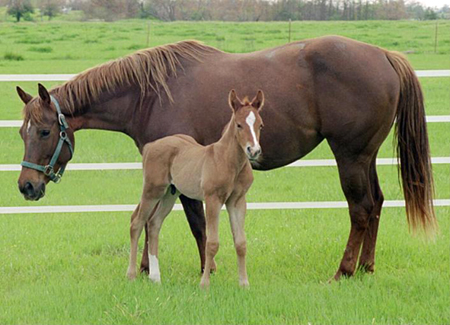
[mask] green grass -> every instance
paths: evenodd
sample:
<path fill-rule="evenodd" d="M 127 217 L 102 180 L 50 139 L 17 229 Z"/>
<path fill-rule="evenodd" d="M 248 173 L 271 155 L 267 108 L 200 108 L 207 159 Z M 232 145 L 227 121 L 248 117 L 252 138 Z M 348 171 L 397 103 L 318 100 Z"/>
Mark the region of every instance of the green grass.
<path fill-rule="evenodd" d="M 1 294 L 0 323 L 73 324 L 112 323 L 143 324 L 413 324 L 447 324 L 450 320 L 447 310 L 450 303 L 448 263 L 450 239 L 449 208 L 439 208 L 441 233 L 434 242 L 427 244 L 408 235 L 403 209 L 389 208 L 383 212 L 377 248 L 377 269 L 375 275 L 358 275 L 354 278 L 331 284 L 325 282 L 336 270 L 347 239 L 349 222 L 346 210 L 249 211 L 246 222 L 248 245 L 248 272 L 251 286 L 249 290 L 241 290 L 237 284 L 236 260 L 226 215 L 222 214 L 220 227 L 221 245 L 217 258 L 218 272 L 212 276 L 211 289 L 205 292 L 199 289 L 198 259 L 195 244 L 182 213 L 176 212 L 168 218 L 162 230 L 160 246 L 160 259 L 163 285 L 152 285 L 144 276 L 131 283 L 125 278 L 129 246 L 128 231 L 129 213 L 102 213 L 27 215 L 13 215 L 0 217 L 0 228 L 3 232 L 0 248 Z"/>
<path fill-rule="evenodd" d="M 236 259 L 226 214 L 222 213 L 220 228 L 221 247 L 217 257 L 218 271 L 212 278 L 211 289 L 206 292 L 199 289 L 199 262 L 196 246 L 182 212 L 173 212 L 164 225 L 161 236 L 160 257 L 163 286 L 152 285 L 144 276 L 132 283 L 125 279 L 129 250 L 129 213 L 89 213 L 0 215 L 0 324 L 148 324 L 449 324 L 450 289 L 449 285 L 450 207 L 437 207 L 436 211 L 441 231 L 434 242 L 426 243 L 409 235 L 404 208 L 383 208 L 377 247 L 376 275 L 359 275 L 330 285 L 325 283 L 336 271 L 346 243 L 350 225 L 347 209 L 248 211 L 246 221 L 248 245 L 248 270 L 251 287 L 249 291 L 238 289 Z M 23 57 L 24 61 L 2 60 L 4 52 L 0 50 L 0 73 L 75 73 L 146 46 L 146 21 L 125 21 L 113 23 L 77 23 L 57 21 L 49 23 L 2 23 L 0 30 L 0 46 Z M 415 51 L 408 57 L 416 69 L 450 69 L 450 22 L 440 22 L 439 54 L 433 54 L 434 22 L 293 22 L 293 40 L 329 34 L 340 34 L 398 51 Z M 137 204 L 142 190 L 142 171 L 67 171 L 61 184 L 49 184 L 45 198 L 38 202 L 25 202 L 17 189 L 18 172 L 0 172 L 0 206 L 74 205 L 95 204 Z M 155 23 L 151 30 L 150 46 L 191 38 L 195 38 L 230 52 L 246 52 L 283 44 L 287 41 L 287 23 L 228 23 L 212 22 L 190 23 Z M 334 167 L 287 168 L 266 172 L 255 172 L 255 181 L 248 195 L 248 202 L 344 200 L 335 166 Z M 74 162 L 129 162 L 142 160 L 133 141 L 122 134 L 91 130 L 77 132 Z M 421 78 L 428 115 L 450 115 L 450 78 Z M 22 105 L 15 91 L 17 83 L 31 94 L 37 94 L 37 82 L 1 82 L 0 87 L 0 119 L 20 119 Z M 23 156 L 23 144 L 16 128 L 0 128 L 0 164 L 18 164 Z M 447 123 L 428 123 L 432 157 L 450 156 L 450 135 Z M 395 166 L 379 166 L 381 188 L 387 200 L 402 199 Z M 450 165 L 435 165 L 436 199 L 450 198 Z M 325 141 L 305 158 L 313 159 L 333 158 Z M 393 157 L 392 133 L 381 148 L 379 157 Z M 48 88 L 59 83 L 47 81 Z"/>
<path fill-rule="evenodd" d="M 0 32 L 3 47 L 20 54 L 25 58 L 20 64 L 0 60 L 0 73 L 76 73 L 100 63 L 128 54 L 138 49 L 188 39 L 197 39 L 228 52 L 249 52 L 285 44 L 288 40 L 288 24 L 284 22 L 251 23 L 197 22 L 175 22 L 171 23 L 151 22 L 150 40 L 147 45 L 147 21 L 139 20 L 130 20 L 111 23 L 91 22 L 64 22 L 60 21 L 16 24 L 3 22 Z M 435 22 L 396 21 L 344 22 L 333 22 L 293 22 L 291 40 L 299 40 L 333 34 L 349 37 L 393 50 L 413 52 L 409 55 L 415 69 L 450 69 L 450 21 L 440 21 L 437 54 L 434 53 L 434 40 Z M 30 44 L 41 47 L 52 48 L 54 51 L 32 51 Z M 70 58 L 71 64 L 67 65 L 67 58 Z"/>

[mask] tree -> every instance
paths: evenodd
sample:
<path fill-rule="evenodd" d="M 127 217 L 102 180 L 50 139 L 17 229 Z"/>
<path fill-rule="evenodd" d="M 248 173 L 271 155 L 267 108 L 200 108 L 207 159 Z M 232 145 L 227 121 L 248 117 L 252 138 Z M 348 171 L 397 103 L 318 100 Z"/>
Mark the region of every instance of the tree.
<path fill-rule="evenodd" d="M 48 16 L 50 21 L 57 13 L 60 13 L 62 4 L 61 0 L 41 0 L 40 3 L 39 8 L 40 6 L 41 14 L 44 16 Z"/>
<path fill-rule="evenodd" d="M 10 0 L 8 6 L 7 14 L 8 13 L 10 15 L 15 16 L 17 22 L 20 22 L 20 19 L 24 16 L 28 14 L 33 13 L 34 9 L 32 5 L 30 0 Z"/>

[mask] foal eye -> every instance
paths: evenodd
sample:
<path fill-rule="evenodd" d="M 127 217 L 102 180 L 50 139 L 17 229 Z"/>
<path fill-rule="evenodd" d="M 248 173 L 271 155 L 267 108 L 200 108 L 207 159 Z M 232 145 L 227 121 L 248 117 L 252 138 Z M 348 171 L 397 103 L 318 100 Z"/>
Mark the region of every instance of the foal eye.
<path fill-rule="evenodd" d="M 42 130 L 41 132 L 40 130 L 40 134 L 42 137 L 46 137 L 50 135 L 50 130 Z"/>

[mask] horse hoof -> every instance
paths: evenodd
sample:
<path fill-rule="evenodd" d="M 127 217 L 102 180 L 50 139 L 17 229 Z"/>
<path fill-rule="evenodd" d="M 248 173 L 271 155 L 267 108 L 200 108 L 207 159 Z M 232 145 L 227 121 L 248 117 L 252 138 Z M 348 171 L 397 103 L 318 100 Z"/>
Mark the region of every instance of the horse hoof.
<path fill-rule="evenodd" d="M 136 278 L 136 272 L 130 271 L 128 271 L 127 274 L 127 278 L 130 280 L 135 280 Z"/>
<path fill-rule="evenodd" d="M 245 281 L 240 281 L 239 283 L 240 287 L 244 288 L 245 289 L 249 289 L 249 284 L 248 280 L 243 280 Z"/>
<path fill-rule="evenodd" d="M 209 279 L 207 280 L 202 278 L 202 280 L 200 282 L 200 288 L 203 289 L 208 289 L 210 285 L 210 283 Z"/>
<path fill-rule="evenodd" d="M 149 275 L 150 282 L 151 280 L 154 283 L 161 284 L 161 280 L 160 275 Z"/>

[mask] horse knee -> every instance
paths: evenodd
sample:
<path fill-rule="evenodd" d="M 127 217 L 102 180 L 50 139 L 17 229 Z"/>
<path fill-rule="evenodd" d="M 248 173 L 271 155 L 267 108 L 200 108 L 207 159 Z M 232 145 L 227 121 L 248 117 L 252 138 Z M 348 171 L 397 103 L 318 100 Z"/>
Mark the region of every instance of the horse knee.
<path fill-rule="evenodd" d="M 240 241 L 236 242 L 235 246 L 237 255 L 240 256 L 245 256 L 246 254 L 246 241 L 244 240 L 245 241 Z"/>
<path fill-rule="evenodd" d="M 217 253 L 219 249 L 219 242 L 217 241 L 207 241 L 206 245 L 206 249 L 207 253 L 213 256 L 215 256 Z"/>

